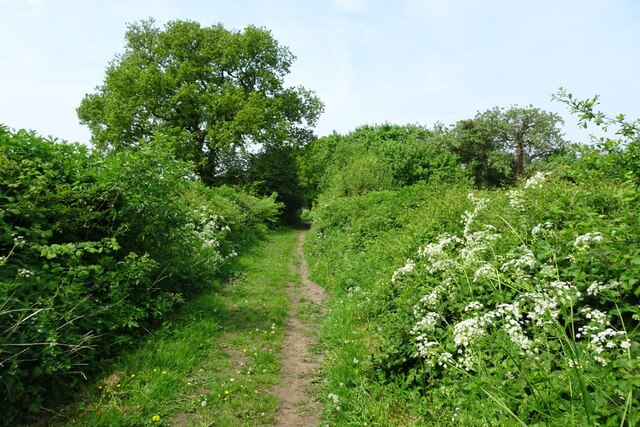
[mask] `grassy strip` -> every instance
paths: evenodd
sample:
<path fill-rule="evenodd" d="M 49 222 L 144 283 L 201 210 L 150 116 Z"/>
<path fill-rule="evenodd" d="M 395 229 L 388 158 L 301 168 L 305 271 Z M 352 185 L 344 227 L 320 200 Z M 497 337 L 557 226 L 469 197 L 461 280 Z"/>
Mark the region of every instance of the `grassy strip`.
<path fill-rule="evenodd" d="M 58 425 L 113 426 L 175 425 L 180 426 L 233 425 L 257 425 L 274 423 L 279 401 L 268 391 L 281 380 L 279 354 L 284 333 L 283 328 L 289 304 L 286 292 L 287 283 L 297 280 L 289 267 L 296 262 L 293 249 L 298 233 L 292 229 L 276 233 L 269 243 L 260 246 L 237 259 L 239 273 L 219 291 L 206 293 L 187 303 L 175 320 L 152 334 L 148 340 L 118 359 L 109 373 L 95 384 L 95 391 L 61 418 Z"/>
<path fill-rule="evenodd" d="M 381 347 L 386 337 L 381 335 L 379 317 L 388 310 L 388 301 L 384 296 L 394 270 L 405 263 L 419 245 L 430 239 L 431 235 L 443 229 L 452 232 L 461 226 L 458 220 L 450 220 L 465 209 L 467 189 L 418 185 L 393 192 L 387 191 L 330 201 L 328 207 L 317 211 L 313 228 L 308 234 L 305 249 L 312 279 L 329 291 L 330 297 L 327 303 L 328 313 L 319 339 L 325 355 L 322 373 L 324 380 L 319 394 L 324 404 L 323 420 L 326 424 L 344 426 L 382 426 L 447 425 L 452 415 L 438 411 L 430 412 L 431 403 L 418 388 L 412 390 L 402 377 L 393 377 L 380 368 L 379 359 L 389 347 Z"/>

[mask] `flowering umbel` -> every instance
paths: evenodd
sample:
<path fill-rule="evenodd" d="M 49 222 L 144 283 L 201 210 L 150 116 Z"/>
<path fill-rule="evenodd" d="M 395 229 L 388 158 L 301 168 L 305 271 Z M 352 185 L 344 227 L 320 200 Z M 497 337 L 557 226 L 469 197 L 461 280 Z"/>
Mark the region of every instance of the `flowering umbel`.
<path fill-rule="evenodd" d="M 576 283 L 561 279 L 557 266 L 548 259 L 549 254 L 540 255 L 523 239 L 518 247 L 508 247 L 508 237 L 500 233 L 491 225 L 478 223 L 479 216 L 489 205 L 488 200 L 469 195 L 474 208 L 465 212 L 462 217 L 464 227 L 462 236 L 443 234 L 417 251 L 417 259 L 410 260 L 393 274 L 391 281 L 396 285 L 402 281 L 418 280 L 423 282 L 423 293 L 413 308 L 415 322 L 410 332 L 415 344 L 414 357 L 419 357 L 430 367 L 453 368 L 469 371 L 476 369 L 486 355 L 482 350 L 485 340 L 495 340 L 497 336 L 506 337 L 520 357 L 536 358 L 547 348 L 549 337 L 557 335 L 569 318 L 578 325 L 576 335 L 567 337 L 585 344 L 584 348 L 594 362 L 605 366 L 631 346 L 626 331 L 616 329 L 611 323 L 611 316 L 587 305 L 588 300 L 605 292 L 616 292 L 619 281 Z M 569 261 L 605 240 L 603 234 L 597 230 L 576 236 L 567 247 L 570 253 Z M 547 239 L 558 241 L 552 222 L 544 222 L 527 229 L 525 235 L 536 242 Z M 515 190 L 523 202 L 527 190 L 541 187 L 548 174 L 538 173 L 526 182 L 523 189 Z M 479 300 L 474 297 L 473 286 L 492 287 L 497 291 L 489 299 Z M 581 312 L 572 314 L 577 305 L 585 307 Z M 524 203 L 512 207 L 516 212 L 524 208 Z"/>

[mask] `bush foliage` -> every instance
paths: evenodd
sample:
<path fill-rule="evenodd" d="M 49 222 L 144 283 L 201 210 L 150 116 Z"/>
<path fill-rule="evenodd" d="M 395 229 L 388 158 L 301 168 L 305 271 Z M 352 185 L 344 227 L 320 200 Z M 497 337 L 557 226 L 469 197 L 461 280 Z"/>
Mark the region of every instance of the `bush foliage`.
<path fill-rule="evenodd" d="M 306 150 L 301 162 L 301 171 L 302 181 L 309 198 L 315 200 L 321 194 L 335 196 L 350 196 L 364 194 L 371 191 L 394 189 L 420 182 L 460 182 L 468 179 L 468 173 L 461 168 L 457 157 L 447 148 L 442 129 L 430 130 L 420 126 L 383 124 L 376 126 L 363 126 L 346 135 L 333 134 L 313 142 Z"/>
<path fill-rule="evenodd" d="M 637 223 L 640 207 L 630 151 L 638 143 L 632 138 L 628 145 L 571 146 L 534 165 L 541 171 L 505 190 L 472 190 L 467 181 L 441 180 L 439 184 L 421 182 L 410 186 L 358 193 L 333 192 L 326 186 L 313 213 L 315 235 L 309 248 L 313 276 L 334 291 L 330 314 L 324 328 L 324 343 L 327 348 L 325 396 L 328 420 L 335 424 L 438 425 L 636 425 L 640 420 L 638 401 L 640 341 L 639 321 L 640 228 Z"/>
<path fill-rule="evenodd" d="M 185 298 L 213 285 L 237 250 L 264 231 L 267 223 L 275 220 L 281 206 L 272 198 L 260 199 L 243 194 L 229 187 L 209 188 L 192 178 L 193 167 L 170 156 L 169 141 L 159 136 L 151 143 L 103 157 L 91 153 L 82 145 L 62 143 L 24 131 L 13 132 L 0 126 L 0 361 L 0 404 L 3 408 L 3 422 L 10 423 L 51 403 L 52 398 L 64 397 L 105 359 L 132 342 L 132 337 L 141 329 L 160 322 L 174 306 Z"/>

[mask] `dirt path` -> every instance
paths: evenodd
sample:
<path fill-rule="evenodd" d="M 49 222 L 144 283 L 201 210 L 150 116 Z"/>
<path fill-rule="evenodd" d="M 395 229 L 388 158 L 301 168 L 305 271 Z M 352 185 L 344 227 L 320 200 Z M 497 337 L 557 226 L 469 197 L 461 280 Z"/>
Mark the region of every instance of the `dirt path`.
<path fill-rule="evenodd" d="M 320 405 L 309 393 L 309 389 L 321 366 L 321 355 L 312 353 L 312 348 L 318 341 L 311 326 L 318 327 L 304 320 L 314 312 L 322 313 L 324 309 L 323 302 L 326 298 L 326 294 L 323 288 L 309 280 L 308 273 L 308 267 L 303 253 L 303 249 L 306 233 L 301 231 L 295 249 L 299 262 L 297 274 L 300 278 L 301 287 L 293 283 L 288 283 L 288 293 L 291 299 L 291 305 L 286 323 L 286 333 L 284 339 L 281 360 L 283 379 L 281 383 L 274 387 L 273 392 L 280 400 L 281 404 L 275 426 L 316 426 L 319 421 Z"/>

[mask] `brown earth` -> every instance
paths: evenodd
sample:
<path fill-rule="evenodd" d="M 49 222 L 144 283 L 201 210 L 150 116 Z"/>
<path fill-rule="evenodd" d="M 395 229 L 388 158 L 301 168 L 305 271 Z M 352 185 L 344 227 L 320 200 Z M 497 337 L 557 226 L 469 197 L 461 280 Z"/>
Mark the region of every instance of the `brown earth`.
<path fill-rule="evenodd" d="M 284 339 L 281 360 L 283 379 L 281 383 L 274 387 L 273 392 L 279 399 L 281 403 L 275 426 L 302 427 L 318 425 L 321 406 L 310 394 L 309 389 L 312 383 L 317 377 L 321 364 L 321 355 L 312 353 L 312 347 L 318 342 L 309 324 L 305 324 L 300 318 L 299 312 L 302 304 L 309 304 L 312 309 L 323 311 L 323 303 L 327 296 L 323 288 L 311 281 L 308 276 L 308 267 L 302 250 L 306 234 L 301 232 L 295 249 L 299 262 L 297 273 L 300 277 L 301 287 L 293 283 L 288 283 L 288 293 L 291 299 L 291 305 L 285 325 L 286 331 Z"/>

